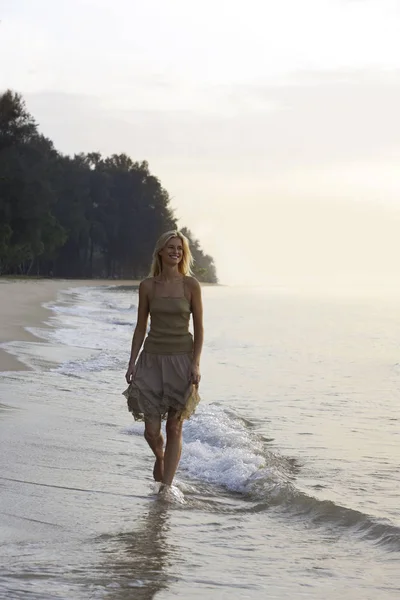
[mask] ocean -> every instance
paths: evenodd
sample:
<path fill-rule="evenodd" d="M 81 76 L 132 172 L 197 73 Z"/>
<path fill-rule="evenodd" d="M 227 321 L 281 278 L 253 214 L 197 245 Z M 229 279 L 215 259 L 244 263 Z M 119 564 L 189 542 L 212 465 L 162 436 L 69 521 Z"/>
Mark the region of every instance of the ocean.
<path fill-rule="evenodd" d="M 153 457 L 143 438 L 143 424 L 133 422 L 122 394 L 138 300 L 137 288 L 109 285 L 67 289 L 59 294 L 43 327 L 31 329 L 38 342 L 12 342 L 4 346 L 33 370 L 0 374 L 0 533 L 0 599 L 91 599 L 138 600 L 251 599 L 398 600 L 400 593 L 400 305 L 398 296 L 301 292 L 284 288 L 204 286 L 205 340 L 202 362 L 201 403 L 196 414 L 185 424 L 182 460 L 176 478 L 177 493 L 167 500 L 160 497 L 152 477 Z"/>

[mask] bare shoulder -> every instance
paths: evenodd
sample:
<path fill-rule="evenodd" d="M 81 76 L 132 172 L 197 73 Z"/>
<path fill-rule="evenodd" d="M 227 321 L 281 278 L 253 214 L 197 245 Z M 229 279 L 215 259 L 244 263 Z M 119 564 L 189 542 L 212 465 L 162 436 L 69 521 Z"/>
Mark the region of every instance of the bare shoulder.
<path fill-rule="evenodd" d="M 195 277 L 191 276 L 185 276 L 185 281 L 188 287 L 191 291 L 200 291 L 201 289 L 200 283 L 199 282 Z"/>
<path fill-rule="evenodd" d="M 151 291 L 154 280 L 154 277 L 150 277 L 141 281 L 139 287 L 140 291 L 147 293 L 150 291 Z"/>

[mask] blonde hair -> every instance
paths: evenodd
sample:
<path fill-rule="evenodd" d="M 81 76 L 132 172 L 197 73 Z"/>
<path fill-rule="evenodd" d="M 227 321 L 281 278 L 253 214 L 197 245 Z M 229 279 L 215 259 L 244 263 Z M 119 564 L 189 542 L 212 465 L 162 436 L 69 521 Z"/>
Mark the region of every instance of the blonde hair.
<path fill-rule="evenodd" d="M 150 271 L 150 276 L 155 277 L 161 274 L 162 270 L 162 262 L 159 253 L 171 239 L 176 237 L 180 239 L 183 247 L 183 254 L 182 259 L 178 265 L 178 269 L 181 274 L 185 276 L 188 275 L 192 275 L 193 257 L 190 250 L 189 241 L 180 231 L 168 231 L 162 235 L 157 241 L 154 249 L 152 263 Z"/>

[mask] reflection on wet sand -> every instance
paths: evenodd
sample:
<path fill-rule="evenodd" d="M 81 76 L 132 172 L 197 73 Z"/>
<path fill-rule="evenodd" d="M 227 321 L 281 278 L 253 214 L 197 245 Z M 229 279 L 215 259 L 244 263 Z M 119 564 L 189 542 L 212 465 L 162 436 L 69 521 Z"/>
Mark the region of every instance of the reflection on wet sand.
<path fill-rule="evenodd" d="M 169 512 L 171 508 L 166 502 L 160 499 L 156 499 L 138 523 L 137 529 L 110 536 L 103 536 L 99 540 L 102 544 L 101 552 L 106 555 L 106 559 L 101 565 L 103 583 L 102 587 L 107 590 L 106 597 L 116 600 L 151 600 L 159 592 L 168 588 L 169 584 L 176 580 L 170 574 L 177 559 L 176 554 L 176 548 L 171 545 L 171 539 L 168 535 L 169 527 Z"/>

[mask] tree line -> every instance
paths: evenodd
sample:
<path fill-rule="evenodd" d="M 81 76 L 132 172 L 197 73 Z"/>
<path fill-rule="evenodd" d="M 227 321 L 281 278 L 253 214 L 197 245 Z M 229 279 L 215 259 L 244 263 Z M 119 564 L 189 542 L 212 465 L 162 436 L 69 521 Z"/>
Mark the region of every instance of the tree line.
<path fill-rule="evenodd" d="M 104 158 L 97 152 L 67 156 L 56 150 L 52 141 L 41 134 L 21 95 L 9 90 L 0 95 L 0 274 L 10 274 L 81 278 L 140 278 L 147 275 L 155 241 L 163 232 L 177 228 L 177 221 L 170 206 L 170 198 L 157 177 L 152 174 L 146 161 L 136 162 L 124 153 Z M 188 237 L 195 261 L 194 272 L 198 280 L 217 283 L 216 268 L 212 257 L 204 253 L 199 243 L 186 227 L 181 230 Z"/>

